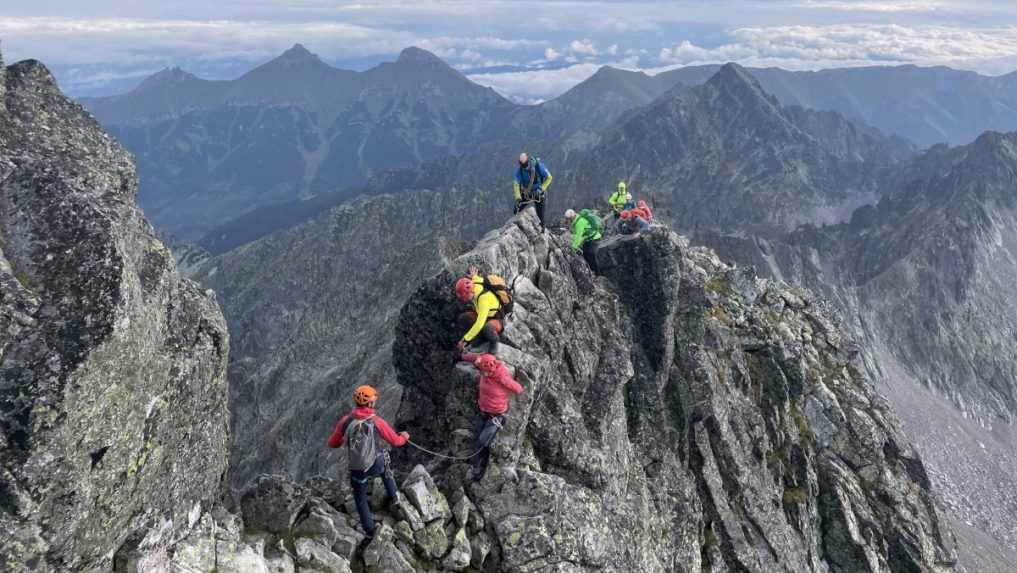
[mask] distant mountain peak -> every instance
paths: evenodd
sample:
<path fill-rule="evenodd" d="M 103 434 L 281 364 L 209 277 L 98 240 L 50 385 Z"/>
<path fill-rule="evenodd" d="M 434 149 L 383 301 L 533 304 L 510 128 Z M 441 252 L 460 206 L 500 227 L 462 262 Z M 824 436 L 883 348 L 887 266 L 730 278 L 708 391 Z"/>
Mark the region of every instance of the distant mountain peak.
<path fill-rule="evenodd" d="M 760 92 L 765 93 L 757 80 L 748 70 L 736 63 L 729 63 L 722 66 L 707 83 L 719 88 L 749 88 Z"/>
<path fill-rule="evenodd" d="M 300 43 L 296 43 L 290 48 L 281 54 L 275 61 L 289 63 L 303 63 L 301 62 L 317 63 L 321 62 L 320 58 Z"/>
<path fill-rule="evenodd" d="M 139 87 L 141 90 L 165 86 L 198 79 L 196 76 L 185 71 L 178 67 L 168 67 L 150 76 L 143 80 Z"/>
<path fill-rule="evenodd" d="M 411 46 L 404 49 L 400 54 L 396 63 L 427 64 L 439 64 L 447 67 L 447 63 L 431 52 L 420 48 Z"/>

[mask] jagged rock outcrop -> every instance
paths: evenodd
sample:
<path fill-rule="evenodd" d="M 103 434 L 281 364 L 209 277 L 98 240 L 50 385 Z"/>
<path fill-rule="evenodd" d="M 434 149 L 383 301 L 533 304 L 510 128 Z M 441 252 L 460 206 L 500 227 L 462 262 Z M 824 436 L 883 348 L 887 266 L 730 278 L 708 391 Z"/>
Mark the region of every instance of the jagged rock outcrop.
<path fill-rule="evenodd" d="M 134 204 L 137 187 L 132 158 L 78 105 L 61 95 L 49 71 L 37 61 L 25 61 L 0 70 L 0 465 L 0 567 L 6 571 L 108 571 L 120 549 L 139 543 L 153 526 L 171 539 L 198 505 L 215 497 L 226 462 L 229 437 L 225 372 L 228 349 L 226 326 L 212 294 L 178 277 L 172 258 Z"/>
<path fill-rule="evenodd" d="M 894 405 L 933 471 L 932 478 L 956 520 L 982 529 L 1010 547 L 1017 547 L 1017 495 L 1014 414 L 1017 404 L 1017 345 L 1017 300 L 1011 286 L 1017 274 L 1017 194 L 1017 135 L 988 133 L 969 146 L 937 149 L 902 167 L 895 184 L 877 206 L 857 210 L 850 223 L 822 228 L 805 227 L 776 242 L 764 243 L 739 237 L 703 237 L 705 243 L 716 246 L 725 258 L 756 266 L 763 272 L 814 288 L 835 303 L 856 337 L 865 342 L 866 366 Z M 980 571 L 1007 571 L 1013 558 L 997 559 L 994 566 L 979 562 L 971 568 Z M 975 550 L 968 555 L 981 560 L 985 552 Z"/>
<path fill-rule="evenodd" d="M 570 254 L 563 238 L 539 234 L 528 212 L 486 237 L 454 267 L 476 263 L 511 280 L 518 300 L 501 353 L 527 390 L 513 404 L 486 478 L 466 489 L 492 541 L 493 561 L 501 571 L 949 571 L 954 560 L 951 533 L 939 519 L 923 464 L 898 429 L 886 403 L 875 394 L 857 359 L 857 348 L 843 336 L 823 304 L 807 292 L 756 278 L 749 270 L 727 267 L 711 251 L 690 247 L 686 240 L 660 227 L 641 237 L 608 240 L 598 252 L 605 276 L 594 279 L 581 259 Z M 450 350 L 458 335 L 452 324 L 459 308 L 448 291 L 453 275 L 447 271 L 424 285 L 403 312 L 394 349 L 399 380 L 405 389 L 398 422 L 421 444 L 452 446 L 457 429 L 473 427 L 477 378 L 470 368 L 455 365 Z M 394 455 L 400 468 L 426 462 L 446 492 L 460 486 L 465 467 L 448 465 L 404 448 Z"/>

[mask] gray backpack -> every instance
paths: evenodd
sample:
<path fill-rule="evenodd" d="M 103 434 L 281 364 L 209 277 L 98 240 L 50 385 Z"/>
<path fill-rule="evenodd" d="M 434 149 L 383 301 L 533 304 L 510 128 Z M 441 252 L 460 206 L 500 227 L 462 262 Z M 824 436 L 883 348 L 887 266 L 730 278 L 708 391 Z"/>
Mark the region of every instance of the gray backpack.
<path fill-rule="evenodd" d="M 348 455 L 349 469 L 357 471 L 365 471 L 373 467 L 376 461 L 378 452 L 376 440 L 376 433 L 373 421 L 374 415 L 364 419 L 354 419 L 348 424 L 346 432 L 346 441 L 348 449 Z"/>

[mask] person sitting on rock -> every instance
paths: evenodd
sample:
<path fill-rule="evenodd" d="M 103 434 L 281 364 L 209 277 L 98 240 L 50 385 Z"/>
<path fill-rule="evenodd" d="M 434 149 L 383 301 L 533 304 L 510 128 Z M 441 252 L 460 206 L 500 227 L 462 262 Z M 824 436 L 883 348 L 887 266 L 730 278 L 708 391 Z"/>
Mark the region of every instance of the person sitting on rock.
<path fill-rule="evenodd" d="M 653 220 L 653 215 L 651 210 L 648 206 L 644 200 L 639 200 L 636 208 L 632 210 L 636 215 L 644 220 L 649 224 L 652 224 Z"/>
<path fill-rule="evenodd" d="M 633 210 L 624 210 L 621 217 L 616 224 L 616 229 L 620 235 L 636 235 L 649 229 L 650 225 Z"/>
<path fill-rule="evenodd" d="M 480 373 L 478 406 L 480 411 L 475 426 L 475 444 L 479 452 L 473 457 L 471 478 L 475 481 L 481 480 L 486 473 L 490 455 L 490 447 L 498 431 L 503 425 L 503 415 L 508 411 L 510 395 L 522 393 L 525 389 L 510 374 L 506 366 L 494 356 L 488 353 L 480 354 L 466 353 L 463 357 L 464 361 L 471 362 Z"/>
<path fill-rule="evenodd" d="M 596 247 L 602 236 L 600 217 L 593 210 L 585 209 L 577 214 L 574 210 L 570 209 L 565 212 L 565 221 L 571 225 L 574 236 L 572 246 L 575 251 L 580 251 L 595 275 L 599 275 L 599 268 L 596 257 Z"/>
<path fill-rule="evenodd" d="M 380 448 L 378 442 L 379 436 L 395 447 L 402 447 L 409 441 L 409 434 L 405 432 L 396 433 L 374 410 L 379 395 L 373 387 L 364 384 L 354 390 L 353 397 L 355 408 L 348 414 L 340 419 L 327 443 L 329 448 L 336 448 L 347 444 L 351 487 L 363 530 L 368 537 L 373 537 L 375 530 L 374 521 L 367 497 L 367 487 L 370 480 L 381 475 L 386 491 L 388 503 L 398 502 L 399 496 L 396 484 L 391 474 L 387 469 L 387 453 Z"/>
<path fill-rule="evenodd" d="M 497 294 L 492 290 L 485 288 L 485 281 L 476 267 L 469 267 L 469 277 L 460 278 L 455 285 L 455 294 L 458 300 L 465 303 L 470 303 L 471 308 L 460 315 L 458 321 L 461 328 L 468 329 L 457 345 L 457 350 L 462 351 L 479 336 L 489 344 L 488 352 L 496 354 L 500 339 L 500 335 L 504 328 L 503 321 L 502 303 Z"/>

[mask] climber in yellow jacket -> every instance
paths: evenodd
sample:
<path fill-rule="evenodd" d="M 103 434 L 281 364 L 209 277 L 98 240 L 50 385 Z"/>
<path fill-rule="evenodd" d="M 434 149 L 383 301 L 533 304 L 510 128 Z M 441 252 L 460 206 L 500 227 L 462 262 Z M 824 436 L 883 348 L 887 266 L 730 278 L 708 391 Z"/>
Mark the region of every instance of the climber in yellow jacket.
<path fill-rule="evenodd" d="M 622 211 L 636 206 L 632 202 L 632 197 L 627 191 L 627 186 L 624 181 L 620 181 L 617 187 L 617 191 L 610 196 L 608 200 L 610 206 L 613 212 L 614 219 L 618 220 Z"/>
<path fill-rule="evenodd" d="M 461 351 L 479 336 L 491 344 L 488 353 L 495 354 L 500 340 L 500 334 L 504 329 L 502 306 L 501 301 L 493 290 L 485 289 L 485 281 L 476 267 L 470 267 L 469 272 L 470 276 L 461 278 L 455 283 L 455 293 L 458 300 L 471 303 L 471 309 L 464 312 L 459 316 L 459 323 L 462 328 L 469 328 L 456 347 Z"/>

